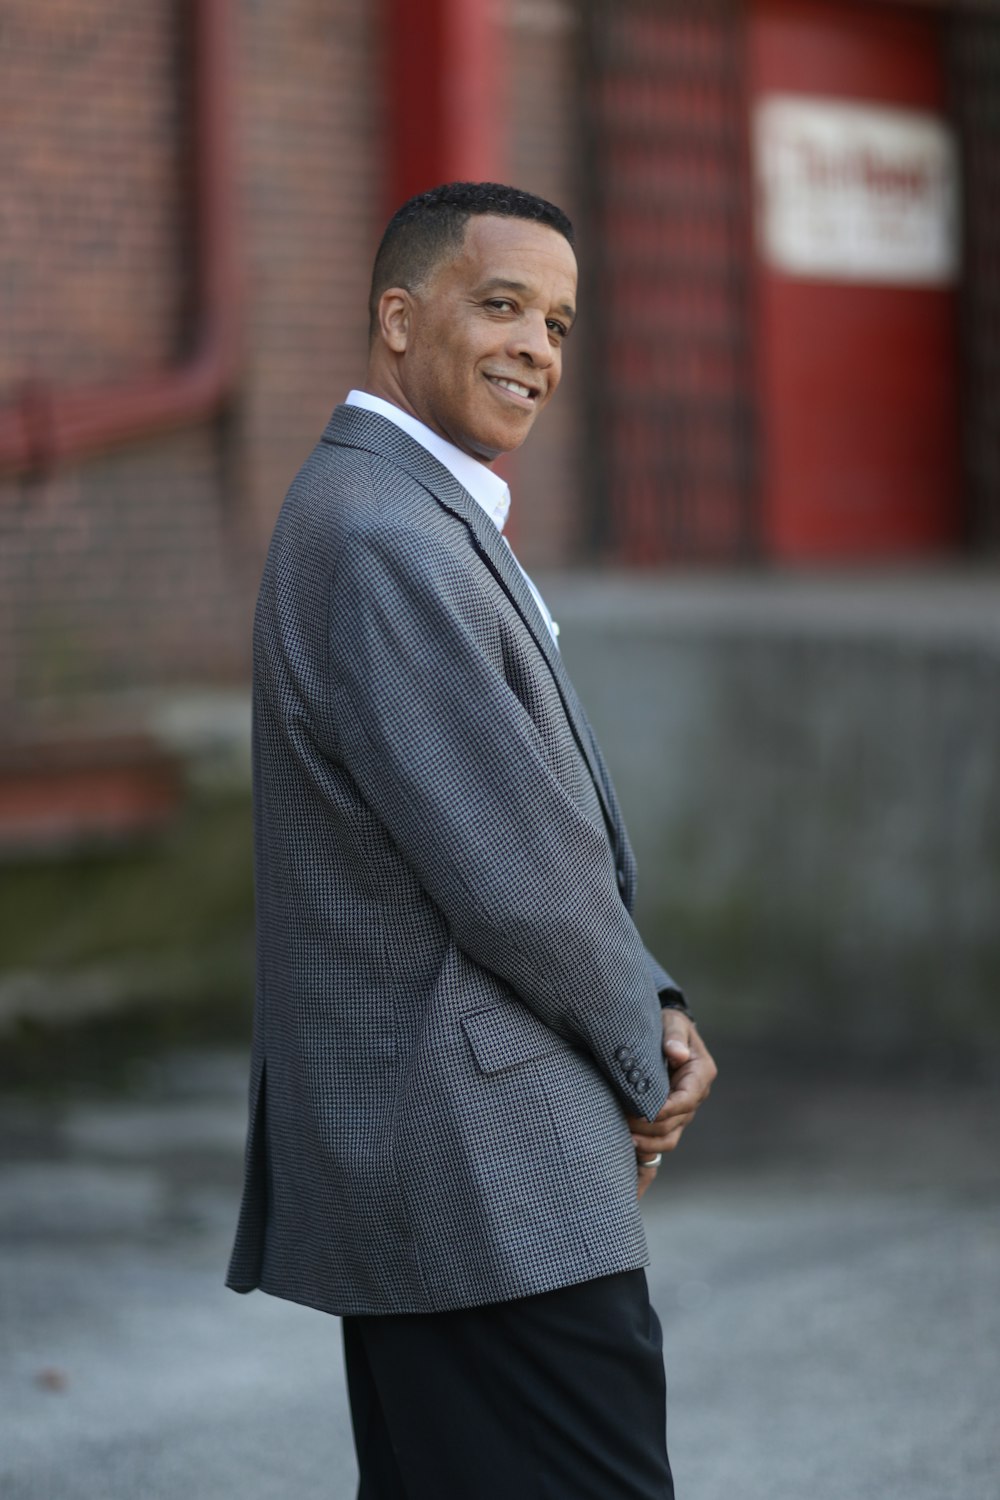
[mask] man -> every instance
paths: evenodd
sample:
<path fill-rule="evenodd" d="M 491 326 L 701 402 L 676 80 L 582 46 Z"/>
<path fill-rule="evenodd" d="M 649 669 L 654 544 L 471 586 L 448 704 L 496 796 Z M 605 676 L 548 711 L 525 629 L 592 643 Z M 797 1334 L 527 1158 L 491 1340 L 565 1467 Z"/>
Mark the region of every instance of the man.
<path fill-rule="evenodd" d="M 708 1091 L 716 1070 L 670 977 L 646 952 L 630 916 L 636 873 L 613 787 L 559 655 L 552 619 L 501 535 L 509 495 L 489 464 L 521 444 L 559 384 L 563 347 L 575 319 L 576 271 L 569 220 L 543 199 L 493 184 L 449 184 L 405 204 L 388 226 L 374 266 L 367 384 L 338 409 L 285 499 L 267 561 L 255 621 L 254 738 L 258 974 L 245 1194 L 228 1284 L 243 1292 L 255 1287 L 341 1316 L 363 1500 L 662 1500 L 673 1493 L 665 1442 L 665 1395 L 659 1331 L 641 1269 L 648 1259 L 637 1201 Z"/>

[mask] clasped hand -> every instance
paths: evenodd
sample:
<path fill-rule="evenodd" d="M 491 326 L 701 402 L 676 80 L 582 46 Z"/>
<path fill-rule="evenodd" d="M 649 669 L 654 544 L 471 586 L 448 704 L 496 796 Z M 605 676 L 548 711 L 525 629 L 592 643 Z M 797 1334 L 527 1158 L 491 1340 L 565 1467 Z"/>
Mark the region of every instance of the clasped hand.
<path fill-rule="evenodd" d="M 642 1166 L 643 1160 L 675 1150 L 683 1133 L 710 1092 L 718 1070 L 693 1021 L 684 1011 L 668 1008 L 663 1011 L 663 1049 L 671 1085 L 670 1097 L 654 1120 L 648 1121 L 639 1117 L 628 1117 L 628 1123 L 636 1149 L 638 1169 L 637 1195 L 640 1199 L 656 1177 L 656 1166 Z"/>

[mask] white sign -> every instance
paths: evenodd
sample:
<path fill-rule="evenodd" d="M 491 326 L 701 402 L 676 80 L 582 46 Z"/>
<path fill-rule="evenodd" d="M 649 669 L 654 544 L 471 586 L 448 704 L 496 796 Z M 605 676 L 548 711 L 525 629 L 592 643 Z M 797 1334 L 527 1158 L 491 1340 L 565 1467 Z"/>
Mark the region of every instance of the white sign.
<path fill-rule="evenodd" d="M 759 250 L 766 263 L 783 272 L 799 277 L 907 285 L 945 285 L 957 279 L 960 255 L 958 161 L 953 134 L 944 122 L 930 113 L 802 96 L 766 95 L 755 108 L 753 136 L 757 195 L 756 216 Z"/>

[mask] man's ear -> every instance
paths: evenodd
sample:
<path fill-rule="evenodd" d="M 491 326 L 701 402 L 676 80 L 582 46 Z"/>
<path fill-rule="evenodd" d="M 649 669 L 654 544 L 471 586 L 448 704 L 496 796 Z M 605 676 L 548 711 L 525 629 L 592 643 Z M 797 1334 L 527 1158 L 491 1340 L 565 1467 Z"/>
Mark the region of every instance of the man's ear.
<path fill-rule="evenodd" d="M 405 288 L 394 287 L 386 290 L 380 297 L 378 307 L 378 322 L 382 339 L 391 351 L 398 354 L 405 353 L 409 338 L 412 310 L 412 303 L 409 292 Z"/>

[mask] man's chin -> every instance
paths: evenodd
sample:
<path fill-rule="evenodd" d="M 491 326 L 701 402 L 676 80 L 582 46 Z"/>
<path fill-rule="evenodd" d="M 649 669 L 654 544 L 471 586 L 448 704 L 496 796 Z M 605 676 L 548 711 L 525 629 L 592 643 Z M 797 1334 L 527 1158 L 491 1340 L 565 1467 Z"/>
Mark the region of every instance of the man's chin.
<path fill-rule="evenodd" d="M 502 430 L 492 430 L 489 434 L 479 433 L 459 444 L 465 451 L 483 463 L 490 464 L 505 454 L 516 451 L 523 444 L 533 427 L 534 415 L 532 414 L 525 423 Z"/>

